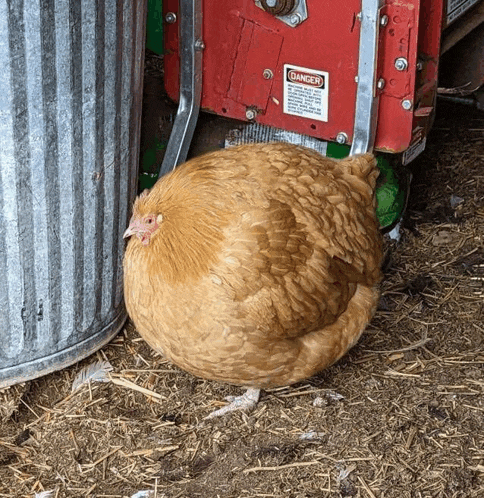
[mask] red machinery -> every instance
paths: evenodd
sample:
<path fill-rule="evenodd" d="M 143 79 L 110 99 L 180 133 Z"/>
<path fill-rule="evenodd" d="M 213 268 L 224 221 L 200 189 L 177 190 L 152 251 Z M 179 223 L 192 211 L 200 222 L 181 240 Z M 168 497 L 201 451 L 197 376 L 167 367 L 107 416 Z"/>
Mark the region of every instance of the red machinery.
<path fill-rule="evenodd" d="M 306 4 L 306 14 L 290 13 L 281 17 L 275 8 L 264 10 L 259 2 L 252 0 L 223 2 L 203 1 L 203 83 L 201 107 L 221 115 L 243 120 L 250 119 L 259 123 L 295 131 L 327 140 L 352 143 L 354 134 L 360 54 L 365 54 L 359 47 L 377 45 L 373 80 L 362 98 L 380 97 L 375 145 L 379 149 L 400 153 L 425 134 L 435 99 L 443 3 L 432 1 L 423 2 L 391 0 L 382 5 L 373 0 L 375 18 L 378 23 L 373 39 L 369 37 L 360 43 L 360 32 L 363 26 L 365 13 L 361 0 L 292 2 L 292 4 Z M 165 27 L 165 85 L 169 96 L 177 101 L 179 89 L 179 35 L 177 22 Z M 165 0 L 165 11 L 177 14 L 178 0 Z M 276 1 L 282 10 L 291 1 Z M 371 49 L 365 65 L 373 66 Z"/>
<path fill-rule="evenodd" d="M 351 145 L 351 154 L 376 149 L 383 152 L 404 153 L 403 162 L 408 163 L 422 151 L 434 116 L 439 62 L 443 30 L 477 3 L 479 22 L 483 21 L 483 3 L 472 0 L 350 0 L 343 2 L 324 0 L 233 0 L 227 3 L 203 0 L 165 0 L 163 7 L 165 19 L 165 87 L 169 96 L 181 102 L 161 171 L 162 175 L 184 160 L 190 143 L 200 107 L 218 115 L 278 128 L 332 142 Z M 457 33 L 456 39 L 464 37 L 465 25 L 461 34 Z"/>

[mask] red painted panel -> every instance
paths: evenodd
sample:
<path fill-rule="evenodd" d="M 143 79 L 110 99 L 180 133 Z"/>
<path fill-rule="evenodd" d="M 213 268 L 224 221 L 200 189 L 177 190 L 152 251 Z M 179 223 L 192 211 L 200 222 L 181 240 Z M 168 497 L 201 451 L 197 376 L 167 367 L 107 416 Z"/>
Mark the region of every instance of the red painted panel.
<path fill-rule="evenodd" d="M 361 8 L 361 0 L 338 2 L 326 0 L 307 0 L 308 18 L 294 29 L 256 6 L 254 0 L 234 0 L 226 3 L 203 0 L 203 37 L 206 48 L 203 55 L 203 78 L 202 107 L 223 116 L 246 120 L 247 107 L 257 110 L 256 122 L 334 141 L 338 132 L 345 132 L 351 140 L 353 132 L 360 25 L 357 16 Z M 388 0 L 380 13 L 388 16 L 388 24 L 380 28 L 378 77 L 386 80 L 381 95 L 376 141 L 376 148 L 395 152 L 405 150 L 415 138 L 413 109 L 405 110 L 401 101 L 408 100 L 417 107 L 423 103 L 427 108 L 429 100 L 435 96 L 436 73 L 428 63 L 423 71 L 417 71 L 418 50 L 427 49 L 435 67 L 436 48 L 440 39 L 442 6 L 437 8 L 432 0 L 419 1 Z M 284 91 L 284 67 L 285 63 L 329 74 L 328 117 L 325 121 L 283 113 Z M 178 96 L 178 23 L 166 25 L 165 36 L 165 85 L 168 93 L 175 101 Z M 178 0 L 164 0 L 164 12 L 178 12 Z M 408 69 L 399 72 L 395 67 L 395 61 L 399 56 L 408 59 Z M 424 99 L 421 95 L 423 85 L 431 92 Z M 273 78 L 264 77 L 265 68 L 272 72 Z M 422 16 L 425 28 L 419 25 Z"/>
<path fill-rule="evenodd" d="M 272 79 L 262 77 L 266 68 L 277 67 L 280 52 L 283 39 L 277 32 L 269 30 L 261 26 L 250 21 L 245 21 L 244 29 L 251 24 L 251 37 L 248 52 L 244 54 L 245 64 L 241 72 L 237 72 L 237 62 L 232 77 L 233 86 L 238 89 L 236 101 L 247 106 L 251 106 L 265 111 L 272 87 Z M 241 52 L 240 49 L 237 53 L 237 60 Z"/>

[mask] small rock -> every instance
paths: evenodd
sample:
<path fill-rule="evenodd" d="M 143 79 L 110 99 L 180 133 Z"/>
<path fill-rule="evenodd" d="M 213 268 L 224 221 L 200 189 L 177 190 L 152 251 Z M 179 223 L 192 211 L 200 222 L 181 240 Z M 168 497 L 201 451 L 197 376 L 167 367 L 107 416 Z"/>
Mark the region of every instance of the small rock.
<path fill-rule="evenodd" d="M 138 491 L 138 492 L 131 496 L 131 498 L 150 498 L 154 497 L 154 492 L 151 490 L 141 490 L 143 491 Z"/>
<path fill-rule="evenodd" d="M 453 194 L 452 194 L 450 198 L 450 203 L 452 208 L 454 209 L 458 206 L 464 202 L 464 199 L 460 197 Z"/>
<path fill-rule="evenodd" d="M 324 398 L 319 396 L 314 399 L 312 404 L 316 407 L 322 407 L 326 406 L 331 402 L 340 401 L 344 399 L 344 396 L 336 392 L 332 391 L 327 391 L 329 392 L 324 393 Z"/>
<path fill-rule="evenodd" d="M 454 237 L 452 233 L 448 231 L 443 230 L 435 234 L 432 240 L 432 245 L 437 246 L 435 247 L 445 246 L 450 244 L 454 241 Z"/>
<path fill-rule="evenodd" d="M 326 394 L 326 397 L 331 401 L 340 401 L 344 399 L 344 396 L 336 392 L 332 391 L 328 391 Z"/>
<path fill-rule="evenodd" d="M 307 431 L 309 432 L 303 433 L 299 436 L 299 439 L 304 440 L 319 440 L 326 435 L 322 432 L 311 431 Z"/>
<path fill-rule="evenodd" d="M 327 399 L 317 396 L 313 401 L 312 405 L 315 407 L 323 407 L 328 406 L 329 403 Z"/>

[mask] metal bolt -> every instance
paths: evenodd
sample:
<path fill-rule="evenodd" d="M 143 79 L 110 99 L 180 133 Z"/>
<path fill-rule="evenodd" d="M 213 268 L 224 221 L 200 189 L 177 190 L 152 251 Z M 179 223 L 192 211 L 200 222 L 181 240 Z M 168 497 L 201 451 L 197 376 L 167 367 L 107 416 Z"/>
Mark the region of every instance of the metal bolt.
<path fill-rule="evenodd" d="M 406 99 L 402 101 L 401 104 L 404 110 L 408 111 L 412 109 L 412 102 L 410 100 Z"/>
<path fill-rule="evenodd" d="M 195 42 L 195 50 L 200 51 L 205 49 L 205 45 L 202 39 L 197 39 Z"/>
<path fill-rule="evenodd" d="M 359 79 L 358 75 L 356 75 L 355 78 L 354 77 L 356 83 L 358 83 Z"/>
<path fill-rule="evenodd" d="M 340 144 L 344 144 L 347 142 L 348 138 L 347 134 L 343 132 L 339 132 L 336 137 L 336 142 Z"/>
<path fill-rule="evenodd" d="M 165 16 L 165 21 L 169 24 L 173 24 L 177 21 L 177 17 L 175 13 L 171 12 L 168 12 Z"/>
<path fill-rule="evenodd" d="M 382 78 L 380 78 L 377 82 L 377 88 L 381 90 L 384 88 L 385 84 L 385 80 Z"/>
<path fill-rule="evenodd" d="M 290 23 L 294 26 L 296 26 L 301 23 L 302 19 L 301 15 L 298 13 L 294 13 L 296 14 L 291 15 L 290 19 Z"/>
<path fill-rule="evenodd" d="M 269 69 L 264 69 L 263 73 L 263 77 L 264 79 L 269 80 L 273 78 L 273 72 Z"/>
<path fill-rule="evenodd" d="M 380 19 L 380 25 L 382 26 L 386 26 L 388 23 L 389 19 L 387 15 L 383 15 Z"/>
<path fill-rule="evenodd" d="M 422 71 L 423 67 L 423 63 L 422 61 L 418 61 L 416 67 L 417 71 Z"/>
<path fill-rule="evenodd" d="M 407 69 L 408 67 L 408 63 L 407 59 L 403 57 L 400 57 L 396 59 L 394 64 L 395 68 L 399 71 L 403 71 Z"/>
<path fill-rule="evenodd" d="M 247 109 L 246 112 L 246 118 L 249 120 L 253 120 L 256 116 L 256 111 L 255 111 L 252 109 Z"/>

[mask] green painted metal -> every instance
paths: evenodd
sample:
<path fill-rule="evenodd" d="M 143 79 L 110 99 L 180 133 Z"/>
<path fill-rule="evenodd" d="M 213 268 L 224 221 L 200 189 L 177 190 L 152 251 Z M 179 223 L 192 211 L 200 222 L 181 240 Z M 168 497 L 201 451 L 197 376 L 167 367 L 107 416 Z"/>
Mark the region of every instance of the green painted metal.
<path fill-rule="evenodd" d="M 159 55 L 163 53 L 163 17 L 162 0 L 148 0 L 148 9 L 146 29 L 146 47 Z"/>
<path fill-rule="evenodd" d="M 403 213 L 405 207 L 407 186 L 400 179 L 396 173 L 396 168 L 401 161 L 401 156 L 397 155 L 393 156 L 385 156 L 376 154 L 380 175 L 378 182 L 376 194 L 377 202 L 377 217 L 382 228 L 387 228 L 393 226 L 399 219 Z M 348 156 L 350 150 L 349 146 L 332 142 L 328 142 L 326 156 L 336 158 L 343 158 Z"/>
<path fill-rule="evenodd" d="M 163 25 L 164 21 L 163 16 L 162 0 L 147 0 L 147 7 L 146 36 L 146 48 L 160 55 L 164 53 Z M 166 144 L 161 144 L 157 137 L 154 135 L 151 146 L 142 153 L 140 164 L 140 172 L 138 178 L 138 184 L 139 192 L 151 187 L 156 183 L 158 167 L 156 163 L 157 152 L 162 149 L 166 148 Z"/>

